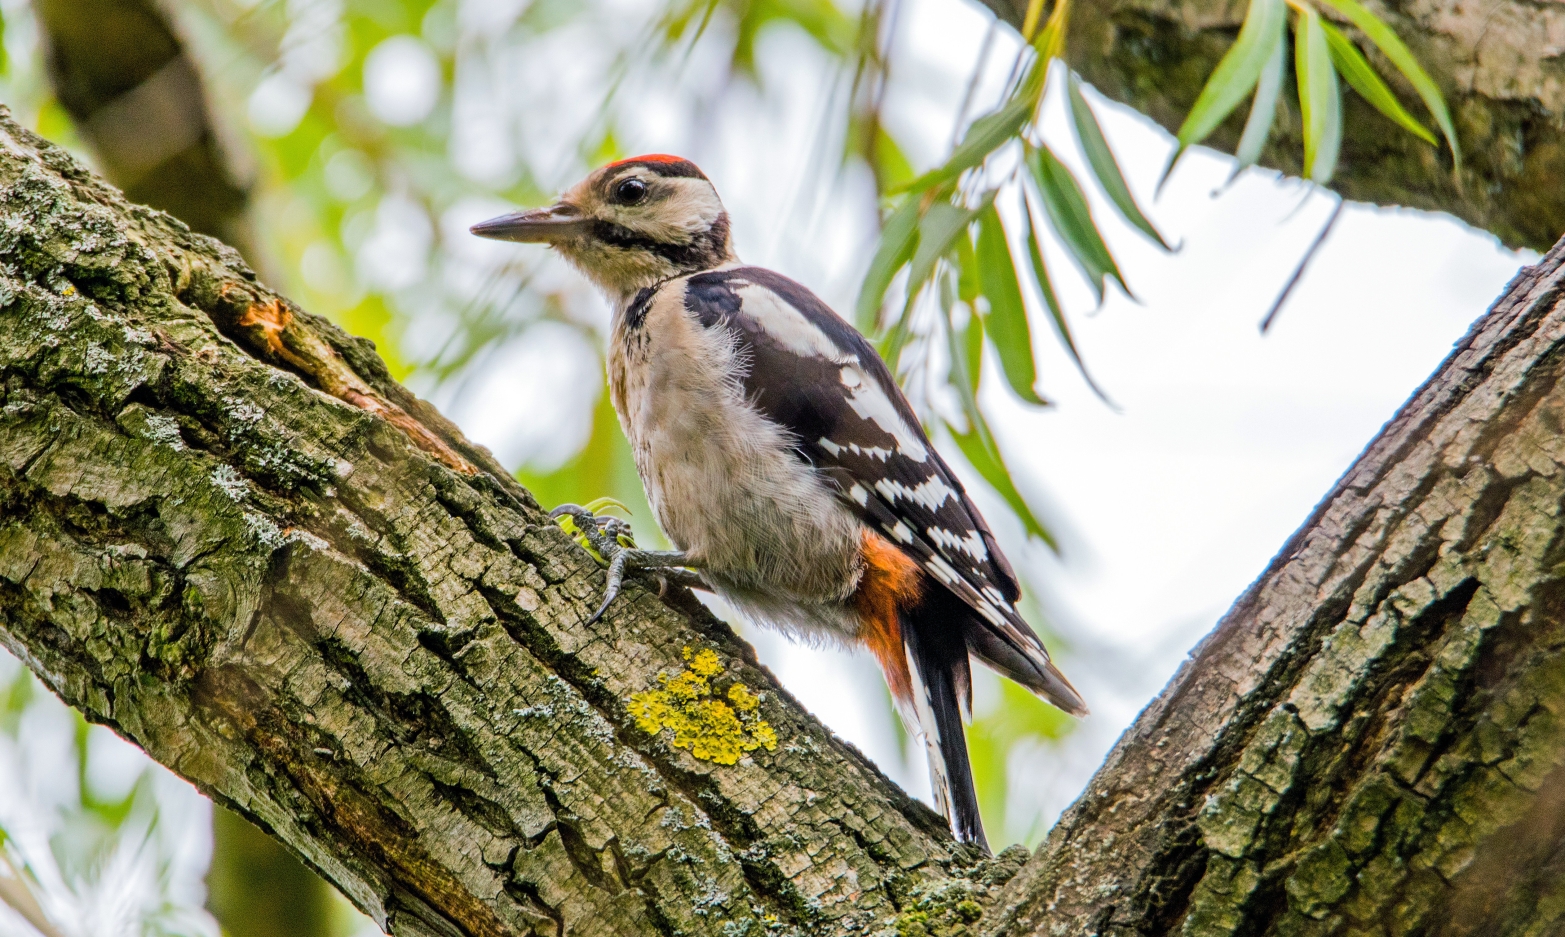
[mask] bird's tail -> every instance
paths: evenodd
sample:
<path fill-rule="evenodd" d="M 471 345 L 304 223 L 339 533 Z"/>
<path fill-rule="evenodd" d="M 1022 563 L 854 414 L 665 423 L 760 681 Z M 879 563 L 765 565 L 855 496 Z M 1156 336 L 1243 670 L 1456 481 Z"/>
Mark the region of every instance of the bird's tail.
<path fill-rule="evenodd" d="M 962 709 L 970 710 L 971 678 L 968 651 L 960 628 L 951 620 L 931 620 L 926 608 L 917 608 L 902 618 L 902 633 L 911 679 L 912 710 L 925 745 L 935 801 L 960 841 L 972 844 L 988 853 L 963 727 Z"/>

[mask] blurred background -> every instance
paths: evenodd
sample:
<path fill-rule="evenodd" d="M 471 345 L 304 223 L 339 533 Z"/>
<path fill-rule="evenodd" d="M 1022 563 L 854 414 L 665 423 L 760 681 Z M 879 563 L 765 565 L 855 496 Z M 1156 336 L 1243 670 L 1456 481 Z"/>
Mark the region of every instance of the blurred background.
<path fill-rule="evenodd" d="M 725 198 L 742 258 L 797 278 L 849 316 L 876 251 L 887 195 L 951 155 L 972 121 L 1016 94 L 1022 41 L 973 0 L 4 0 L 1 99 L 23 123 L 67 147 L 129 193 L 237 246 L 269 284 L 376 344 L 396 375 L 496 453 L 547 504 L 612 495 L 630 506 L 641 542 L 659 543 L 604 390 L 601 354 L 609 308 L 543 249 L 476 240 L 467 225 L 515 207 L 538 205 L 603 161 L 644 152 L 677 152 L 699 163 Z M 1196 148 L 1153 197 L 1175 143 L 1160 127 L 1085 90 L 1128 186 L 1170 250 L 1127 221 L 1095 184 L 1084 195 L 1127 289 L 1088 274 L 1053 228 L 1036 232 L 1080 365 L 1051 331 L 1037 292 L 1024 287 L 1040 407 L 996 377 L 973 381 L 995 454 L 985 468 L 946 431 L 936 437 L 984 510 L 1028 589 L 1026 610 L 1094 711 L 1074 722 L 988 674 L 977 678 L 970 742 L 992 842 L 1036 845 L 1124 728 L 1396 409 L 1528 257 L 1444 216 L 1347 206 L 1267 333 L 1257 327 L 1338 206 L 1332 193 Z M 104 728 L 88 726 L 7 657 L 0 671 L 0 935 L 369 935 L 374 927 L 262 833 L 226 813 Z M 797 645 L 740 623 L 762 658 L 810 709 L 917 796 L 929 796 L 922 755 L 909 746 L 868 657 Z M 1064 164 L 1091 180 L 1055 63 L 1036 128 Z M 951 389 L 929 376 L 954 363 L 930 350 L 902 372 L 918 406 L 943 427 Z M 1015 242 L 1015 191 L 1001 187 L 998 204 Z"/>

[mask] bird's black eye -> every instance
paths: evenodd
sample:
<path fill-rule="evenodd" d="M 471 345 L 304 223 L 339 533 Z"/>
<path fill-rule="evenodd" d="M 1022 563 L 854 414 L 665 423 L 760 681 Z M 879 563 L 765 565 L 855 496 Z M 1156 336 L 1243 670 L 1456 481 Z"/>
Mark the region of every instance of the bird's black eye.
<path fill-rule="evenodd" d="M 636 204 L 646 196 L 648 189 L 647 184 L 640 179 L 632 178 L 621 182 L 614 188 L 615 200 L 623 204 Z"/>

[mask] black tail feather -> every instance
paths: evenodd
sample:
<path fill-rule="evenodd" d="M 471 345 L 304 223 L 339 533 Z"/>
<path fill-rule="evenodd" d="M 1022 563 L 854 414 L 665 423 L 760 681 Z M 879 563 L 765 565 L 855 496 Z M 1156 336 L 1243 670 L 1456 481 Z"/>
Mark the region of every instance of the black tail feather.
<path fill-rule="evenodd" d="M 930 590 L 933 594 L 903 614 L 901 626 L 912 674 L 915 709 L 925 739 L 936 803 L 946 815 L 958 839 L 988 851 L 964 734 L 962 709 L 970 709 L 971 675 L 963 621 L 971 613 L 944 590 Z"/>

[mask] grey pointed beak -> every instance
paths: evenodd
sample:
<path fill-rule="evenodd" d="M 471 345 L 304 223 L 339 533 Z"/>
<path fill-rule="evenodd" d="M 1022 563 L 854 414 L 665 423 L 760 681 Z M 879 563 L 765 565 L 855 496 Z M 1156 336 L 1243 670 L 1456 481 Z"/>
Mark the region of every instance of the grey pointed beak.
<path fill-rule="evenodd" d="M 563 203 L 549 207 L 516 212 L 481 222 L 470 227 L 471 233 L 484 238 L 527 243 L 553 243 L 584 235 L 590 224 L 590 219 L 583 217 L 575 206 Z"/>

